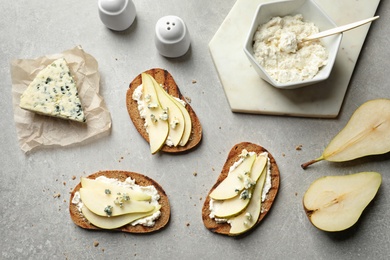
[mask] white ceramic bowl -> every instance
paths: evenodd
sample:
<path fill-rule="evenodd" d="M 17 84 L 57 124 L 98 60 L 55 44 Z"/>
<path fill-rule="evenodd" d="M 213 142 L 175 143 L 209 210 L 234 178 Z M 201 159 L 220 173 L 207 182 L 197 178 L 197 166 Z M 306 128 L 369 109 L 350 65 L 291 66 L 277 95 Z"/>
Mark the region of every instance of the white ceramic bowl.
<path fill-rule="evenodd" d="M 256 60 L 253 54 L 253 38 L 258 26 L 267 22 L 273 17 L 278 16 L 282 17 L 289 15 L 302 14 L 305 22 L 306 21 L 312 22 L 322 31 L 336 27 L 336 25 L 326 13 L 318 6 L 314 0 L 283 0 L 279 1 L 270 2 L 259 5 L 257 9 L 244 45 L 244 51 L 256 71 L 260 77 L 275 87 L 282 89 L 292 89 L 317 83 L 326 80 L 329 76 L 332 70 L 339 48 L 342 38 L 342 34 L 326 37 L 321 40 L 328 53 L 328 61 L 326 65 L 322 67 L 316 75 L 311 79 L 295 82 L 281 83 L 274 80 Z"/>
<path fill-rule="evenodd" d="M 155 28 L 155 38 L 154 36 L 155 45 L 160 54 L 166 57 L 170 58 L 174 58 L 182 56 L 189 50 L 190 44 L 191 42 L 188 30 L 183 20 L 179 17 L 170 15 L 160 18 L 157 22 Z"/>
<path fill-rule="evenodd" d="M 99 16 L 102 22 L 110 29 L 117 31 L 122 31 L 127 29 L 131 26 L 135 19 L 136 15 L 136 9 L 134 4 L 132 0 L 98 0 L 98 4 Z"/>

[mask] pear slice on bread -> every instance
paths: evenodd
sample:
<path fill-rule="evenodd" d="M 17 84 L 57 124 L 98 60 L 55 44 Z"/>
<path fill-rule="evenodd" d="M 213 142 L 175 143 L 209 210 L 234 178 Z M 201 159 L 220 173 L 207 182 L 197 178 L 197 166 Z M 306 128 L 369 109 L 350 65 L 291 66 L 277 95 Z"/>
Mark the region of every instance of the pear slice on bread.
<path fill-rule="evenodd" d="M 256 144 L 246 142 L 242 142 L 234 146 L 229 152 L 228 157 L 216 182 L 211 189 L 203 204 L 202 215 L 204 226 L 211 231 L 222 235 L 235 236 L 244 234 L 251 230 L 260 223 L 269 211 L 276 197 L 279 188 L 280 180 L 280 175 L 278 167 L 274 158 L 266 149 Z M 237 191 L 237 197 L 234 199 L 249 199 L 250 201 L 245 209 L 241 209 L 234 213 L 231 209 L 226 209 L 231 211 L 226 218 L 220 218 L 214 213 L 218 212 L 218 207 L 223 206 L 225 201 L 229 204 L 232 199 L 227 196 L 228 200 L 215 200 L 210 196 L 230 174 L 236 174 L 235 170 L 247 160 L 253 156 L 255 154 L 257 158 L 250 172 L 242 172 L 240 178 L 245 185 L 244 189 L 238 188 L 236 184 L 229 188 Z M 266 165 L 259 159 L 265 156 L 267 160 Z M 229 194 L 228 188 L 224 187 Z M 225 209 L 219 209 L 220 211 Z"/>
<path fill-rule="evenodd" d="M 187 151 L 197 146 L 200 142 L 202 138 L 202 127 L 197 116 L 192 108 L 181 93 L 171 74 L 166 70 L 158 68 L 153 68 L 142 73 L 135 77 L 130 84 L 126 94 L 126 105 L 131 120 L 139 133 L 150 145 L 152 155 L 160 151 L 170 153 L 178 153 Z M 142 96 L 138 102 L 133 95 L 142 84 L 148 84 L 147 88 L 142 87 Z M 172 135 L 172 139 L 176 139 L 173 136 L 178 129 L 181 129 L 181 140 L 174 140 L 170 143 L 169 131 Z M 165 124 L 164 119 L 168 122 L 169 129 L 168 134 L 165 133 Z M 144 111 L 142 116 L 139 109 L 141 106 Z M 176 117 L 174 113 L 181 113 L 182 115 Z M 164 129 L 163 133 L 156 129 Z M 152 93 L 153 87 L 156 91 Z M 162 88 L 166 93 L 162 93 Z M 166 104 L 171 101 L 171 105 Z M 164 143 L 160 145 L 162 139 Z M 149 134 L 153 135 L 151 138 Z M 163 118 L 165 114 L 166 118 Z"/>
<path fill-rule="evenodd" d="M 170 217 L 170 206 L 168 198 L 165 192 L 157 182 L 146 176 L 135 172 L 109 170 L 107 171 L 100 171 L 85 178 L 91 180 L 95 180 L 101 176 L 103 176 L 111 180 L 114 179 L 123 182 L 130 177 L 139 187 L 154 186 L 159 197 L 156 207 L 151 203 L 149 208 L 132 213 L 125 212 L 126 205 L 122 209 L 122 205 L 118 206 L 121 203 L 125 204 L 127 203 L 124 199 L 128 196 L 128 201 L 129 205 L 132 203 L 147 203 L 147 196 L 143 196 L 130 192 L 126 193 L 125 189 L 120 186 L 113 188 L 113 184 L 107 182 L 97 185 L 90 181 L 86 182 L 84 178 L 74 189 L 71 193 L 69 207 L 70 215 L 73 222 L 78 226 L 85 229 L 96 230 L 112 230 L 133 233 L 150 233 L 162 229 L 168 224 Z M 93 192 L 97 191 L 103 196 L 112 197 L 111 201 L 101 205 L 103 207 L 110 203 L 114 210 L 112 212 L 124 210 L 119 214 L 107 214 L 105 217 L 104 214 L 96 214 L 92 211 L 95 211 L 94 207 L 87 208 L 80 195 L 81 205 L 77 201 L 77 196 L 83 188 Z M 137 224 L 133 221 L 149 217 L 159 211 L 159 216 L 154 220 L 154 224 L 150 225 Z"/>

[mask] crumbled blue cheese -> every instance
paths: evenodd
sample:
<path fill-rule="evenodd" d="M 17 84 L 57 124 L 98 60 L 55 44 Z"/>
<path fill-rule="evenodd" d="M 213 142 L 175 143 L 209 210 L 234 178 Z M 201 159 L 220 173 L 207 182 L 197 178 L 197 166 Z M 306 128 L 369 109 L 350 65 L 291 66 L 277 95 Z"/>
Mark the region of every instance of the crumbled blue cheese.
<path fill-rule="evenodd" d="M 64 58 L 61 58 L 56 60 L 41 71 L 38 74 L 34 80 L 30 84 L 21 96 L 20 101 L 20 107 L 27 110 L 37 113 L 50 116 L 82 122 L 86 121 L 82 106 L 75 81 L 71 74 L 68 66 Z"/>
<path fill-rule="evenodd" d="M 130 202 L 130 196 L 126 193 L 118 193 L 117 196 L 114 201 L 114 204 L 119 206 L 121 208 L 123 207 L 123 203 Z"/>
<path fill-rule="evenodd" d="M 246 177 L 244 181 L 244 185 L 245 189 L 249 189 L 254 186 L 256 185 L 256 181 L 252 180 L 250 177 Z"/>
<path fill-rule="evenodd" d="M 179 120 L 175 117 L 171 120 L 170 125 L 171 129 L 175 129 L 178 124 L 179 124 Z"/>
<path fill-rule="evenodd" d="M 112 214 L 112 211 L 113 207 L 111 205 L 107 205 L 104 210 L 104 211 L 107 215 L 109 218 Z"/>
<path fill-rule="evenodd" d="M 252 198 L 251 197 L 251 193 L 248 189 L 244 189 L 240 194 L 240 199 L 244 200 Z"/>
<path fill-rule="evenodd" d="M 169 117 L 168 110 L 168 108 L 164 109 L 162 114 L 160 115 L 160 119 L 164 121 L 167 121 Z"/>
<path fill-rule="evenodd" d="M 157 119 L 154 114 L 151 114 L 150 116 L 151 120 L 153 123 L 157 123 L 158 120 Z"/>

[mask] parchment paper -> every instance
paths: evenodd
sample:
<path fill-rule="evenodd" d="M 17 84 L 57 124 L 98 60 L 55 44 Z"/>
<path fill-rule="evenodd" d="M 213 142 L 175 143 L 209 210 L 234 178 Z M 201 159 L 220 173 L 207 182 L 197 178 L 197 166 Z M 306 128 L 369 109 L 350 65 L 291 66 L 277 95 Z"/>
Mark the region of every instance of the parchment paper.
<path fill-rule="evenodd" d="M 98 64 L 95 58 L 83 50 L 81 46 L 76 47 L 58 54 L 49 55 L 33 59 L 18 59 L 11 62 L 12 91 L 13 99 L 14 119 L 20 147 L 25 153 L 39 147 L 48 146 L 66 146 L 74 144 L 80 144 L 84 142 L 94 140 L 110 133 L 111 125 L 111 117 L 109 112 L 103 99 L 99 94 L 100 75 L 98 71 Z M 82 123 L 41 115 L 28 111 L 24 110 L 19 107 L 20 97 L 23 92 L 40 71 L 55 60 L 62 57 L 65 57 L 78 88 L 79 94 L 86 117 L 86 123 Z"/>

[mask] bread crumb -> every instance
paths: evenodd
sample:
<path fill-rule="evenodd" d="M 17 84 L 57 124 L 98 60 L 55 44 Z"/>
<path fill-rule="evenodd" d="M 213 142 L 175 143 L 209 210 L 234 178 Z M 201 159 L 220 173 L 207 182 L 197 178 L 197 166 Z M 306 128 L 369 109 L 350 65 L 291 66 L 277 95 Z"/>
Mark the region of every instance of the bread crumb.
<path fill-rule="evenodd" d="M 297 145 L 295 149 L 298 151 L 302 150 L 302 145 L 298 145 L 298 147 Z"/>
<path fill-rule="evenodd" d="M 60 198 L 61 194 L 59 193 L 57 193 L 52 196 L 55 198 Z"/>
<path fill-rule="evenodd" d="M 66 184 L 65 180 L 63 183 L 64 187 Z"/>
<path fill-rule="evenodd" d="M 72 180 L 75 180 L 76 178 L 76 176 L 74 174 L 72 177 Z"/>
<path fill-rule="evenodd" d="M 99 246 L 99 242 L 98 241 L 94 241 L 93 243 L 94 247 L 98 247 Z"/>
<path fill-rule="evenodd" d="M 282 153 L 282 156 L 285 157 L 285 153 Z"/>
<path fill-rule="evenodd" d="M 196 80 L 192 80 L 192 84 L 194 84 L 198 82 Z"/>
<path fill-rule="evenodd" d="M 189 104 L 190 102 L 191 104 L 191 100 L 192 101 L 190 97 L 186 96 L 185 98 Z"/>
<path fill-rule="evenodd" d="M 186 226 L 189 227 L 190 225 L 190 223 L 186 223 Z"/>
<path fill-rule="evenodd" d="M 193 175 L 194 176 L 196 177 L 197 176 L 197 172 L 194 172 Z"/>

